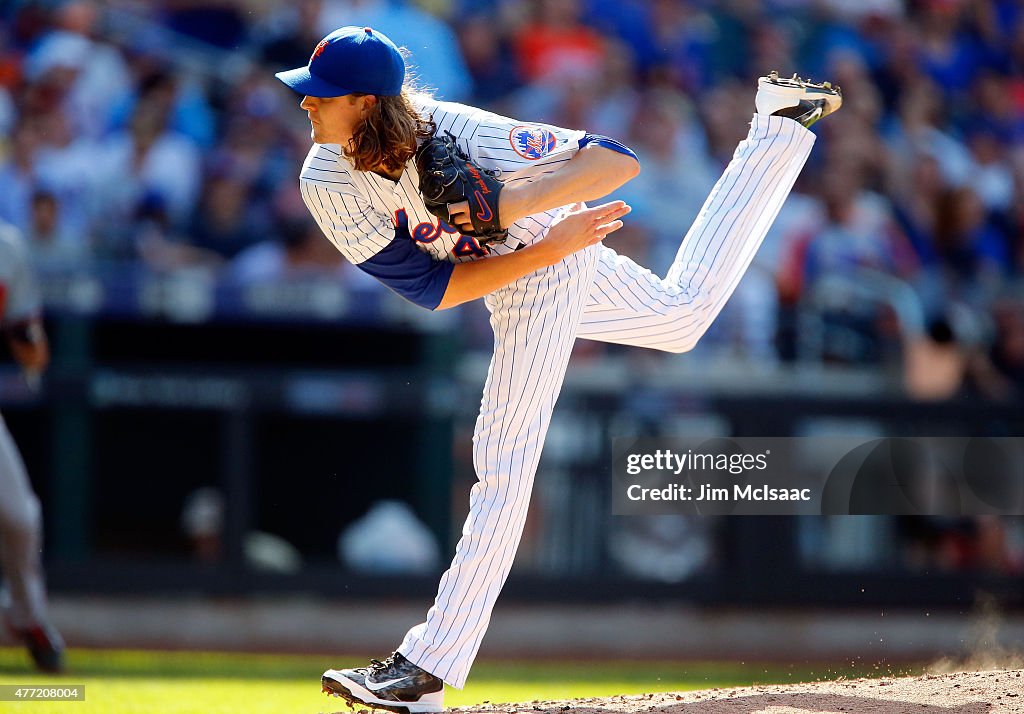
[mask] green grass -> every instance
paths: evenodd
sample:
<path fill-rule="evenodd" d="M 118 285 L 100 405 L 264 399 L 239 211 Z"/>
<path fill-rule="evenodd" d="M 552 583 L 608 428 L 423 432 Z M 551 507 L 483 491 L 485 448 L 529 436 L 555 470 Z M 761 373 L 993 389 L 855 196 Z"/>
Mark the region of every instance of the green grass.
<path fill-rule="evenodd" d="M 257 714 L 349 712 L 340 699 L 330 699 L 319 692 L 319 675 L 325 668 L 361 665 L 363 657 L 225 654 L 205 652 L 111 651 L 72 649 L 68 655 L 69 673 L 57 678 L 34 674 L 22 649 L 0 648 L 0 684 L 60 685 L 85 684 L 87 701 L 55 703 L 37 702 L 0 703 L 0 712 L 45 714 Z M 754 683 L 795 682 L 866 674 L 870 671 L 769 667 L 746 664 L 702 663 L 572 662 L 519 662 L 479 661 L 464 691 L 447 689 L 447 706 L 462 706 L 485 702 L 515 702 L 750 685 Z"/>

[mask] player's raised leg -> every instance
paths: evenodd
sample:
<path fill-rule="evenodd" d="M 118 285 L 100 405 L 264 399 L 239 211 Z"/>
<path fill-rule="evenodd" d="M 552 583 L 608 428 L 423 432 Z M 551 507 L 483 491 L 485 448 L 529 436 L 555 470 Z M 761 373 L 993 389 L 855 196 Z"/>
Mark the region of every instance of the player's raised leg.
<path fill-rule="evenodd" d="M 795 78 L 783 80 L 775 72 L 759 80 L 755 112 L 747 138 L 740 143 L 728 167 L 719 179 L 680 246 L 665 279 L 657 276 L 628 258 L 603 246 L 596 278 L 577 335 L 584 338 L 679 352 L 689 351 L 710 326 L 742 278 L 805 163 L 816 137 L 806 128 L 841 107 L 842 98 L 838 89 L 826 84 L 811 84 Z"/>

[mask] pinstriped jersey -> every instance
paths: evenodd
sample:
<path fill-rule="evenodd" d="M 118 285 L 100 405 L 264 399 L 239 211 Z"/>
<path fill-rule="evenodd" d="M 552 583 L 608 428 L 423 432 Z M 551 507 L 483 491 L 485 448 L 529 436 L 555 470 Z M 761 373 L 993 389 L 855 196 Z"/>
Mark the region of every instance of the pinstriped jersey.
<path fill-rule="evenodd" d="M 0 224 L 0 324 L 22 321 L 39 314 L 41 310 L 41 296 L 31 266 L 28 249 L 18 230 L 10 225 Z"/>
<path fill-rule="evenodd" d="M 491 252 L 504 253 L 540 239 L 559 212 L 555 209 L 524 218 L 511 226 L 507 243 L 481 247 L 474 238 L 463 235 L 427 211 L 418 192 L 418 176 L 414 160 L 409 161 L 397 182 L 372 172 L 357 171 L 336 144 L 313 144 L 300 173 L 300 190 L 307 206 L 328 239 L 352 262 L 358 265 L 372 258 L 395 240 L 396 232 L 407 229 L 417 248 L 439 261 L 460 262 L 477 259 Z M 450 132 L 464 151 L 482 167 L 497 171 L 499 179 L 509 186 L 558 169 L 575 155 L 586 133 L 543 124 L 528 124 L 462 104 L 442 102 L 423 96 L 415 98 L 415 106 L 422 116 L 432 118 L 439 132 Z"/>

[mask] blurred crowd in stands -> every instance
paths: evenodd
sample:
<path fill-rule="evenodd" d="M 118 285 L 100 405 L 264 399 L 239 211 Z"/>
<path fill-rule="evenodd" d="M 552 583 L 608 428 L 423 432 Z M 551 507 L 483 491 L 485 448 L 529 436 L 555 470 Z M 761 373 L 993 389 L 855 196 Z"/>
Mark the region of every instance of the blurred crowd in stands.
<path fill-rule="evenodd" d="M 20 1 L 0 3 L 0 219 L 15 224 L 30 238 L 39 269 L 45 274 L 100 270 L 123 262 L 152 271 L 200 270 L 236 283 L 316 277 L 352 283 L 365 280 L 319 234 L 297 194 L 297 172 L 309 146 L 309 128 L 294 96 L 273 79 L 273 71 L 304 64 L 318 39 L 341 24 L 373 25 L 410 50 L 422 84 L 444 99 L 474 103 L 511 116 L 612 135 L 633 147 L 642 160 L 642 174 L 616 194 L 633 205 L 628 228 L 614 237 L 614 247 L 661 273 L 750 122 L 756 77 L 772 69 L 841 84 L 846 101 L 842 112 L 817 126 L 818 145 L 753 266 L 709 338 L 712 345 L 759 362 L 799 359 L 881 364 L 894 358 L 905 365 L 910 393 L 938 399 L 970 390 L 1005 399 L 1021 395 L 1024 383 L 1024 6 L 1013 0 L 725 0 L 304 0 Z"/>

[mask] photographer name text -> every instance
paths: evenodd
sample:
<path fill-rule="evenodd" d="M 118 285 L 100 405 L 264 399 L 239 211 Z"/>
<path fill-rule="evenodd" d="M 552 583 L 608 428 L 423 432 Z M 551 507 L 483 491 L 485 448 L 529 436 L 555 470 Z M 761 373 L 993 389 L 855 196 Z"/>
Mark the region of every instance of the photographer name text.
<path fill-rule="evenodd" d="M 775 501 L 811 501 L 811 496 L 809 488 L 779 488 L 763 484 L 758 485 L 750 484 L 743 485 L 733 484 L 731 488 L 713 486 L 709 484 L 701 484 L 693 487 L 680 484 L 671 484 L 662 488 L 647 488 L 637 484 L 628 486 L 626 494 L 631 501 L 746 501 L 752 502 Z"/>

